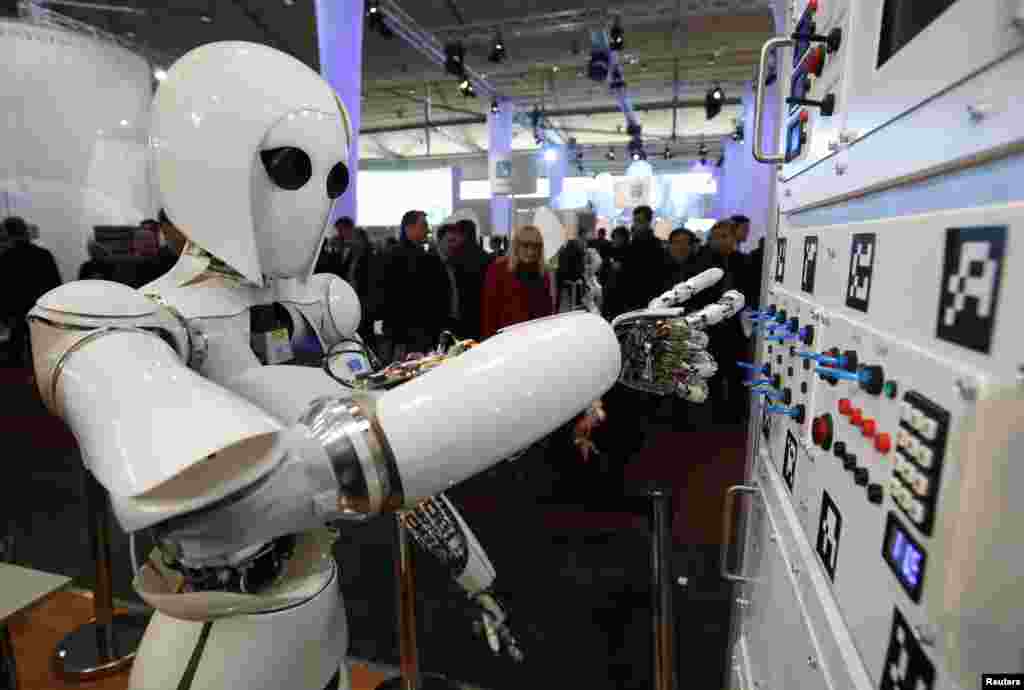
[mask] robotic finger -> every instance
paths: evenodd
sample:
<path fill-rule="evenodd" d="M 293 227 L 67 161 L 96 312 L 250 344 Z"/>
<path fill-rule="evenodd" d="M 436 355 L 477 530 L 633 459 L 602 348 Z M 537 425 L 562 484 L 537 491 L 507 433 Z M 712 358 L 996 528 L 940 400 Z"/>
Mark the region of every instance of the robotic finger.
<path fill-rule="evenodd" d="M 745 299 L 742 294 L 734 290 L 729 290 L 718 301 L 685 318 L 686 323 L 693 329 L 702 329 L 721 322 L 734 316 L 742 310 L 745 304 Z"/>
<path fill-rule="evenodd" d="M 650 302 L 649 309 L 657 310 L 682 305 L 695 295 L 719 282 L 725 274 L 721 268 L 711 268 L 685 281 L 678 284 L 673 288 Z"/>

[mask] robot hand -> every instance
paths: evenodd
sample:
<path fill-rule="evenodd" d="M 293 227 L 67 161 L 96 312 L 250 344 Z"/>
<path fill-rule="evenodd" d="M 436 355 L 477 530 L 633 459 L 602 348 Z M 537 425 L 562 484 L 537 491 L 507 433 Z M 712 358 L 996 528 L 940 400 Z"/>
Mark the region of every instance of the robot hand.
<path fill-rule="evenodd" d="M 490 590 L 496 576 L 494 568 L 480 544 L 451 501 L 443 493 L 425 500 L 412 509 L 400 513 L 401 524 L 418 545 L 440 561 L 449 571 L 458 584 L 465 590 L 470 601 L 478 608 L 480 619 L 477 624 L 495 655 L 504 649 L 515 661 L 522 661 L 523 655 L 507 623 L 507 614 L 504 607 Z"/>
<path fill-rule="evenodd" d="M 523 662 L 524 656 L 507 622 L 508 617 L 503 605 L 494 594 L 488 591 L 483 591 L 470 598 L 480 608 L 480 620 L 474 625 L 478 632 L 483 635 L 494 654 L 499 654 L 504 650 L 515 662 Z"/>
<path fill-rule="evenodd" d="M 664 395 L 675 394 L 691 402 L 702 403 L 709 397 L 706 380 L 717 372 L 717 364 L 707 351 L 709 338 L 704 329 L 732 317 L 743 309 L 745 302 L 743 295 L 735 291 L 727 291 L 718 302 L 690 315 L 680 306 L 695 295 L 719 282 L 724 275 L 722 269 L 712 268 L 680 284 L 651 302 L 647 309 L 631 312 L 617 317 L 612 324 L 622 348 L 623 365 L 619 380 L 629 388 Z"/>

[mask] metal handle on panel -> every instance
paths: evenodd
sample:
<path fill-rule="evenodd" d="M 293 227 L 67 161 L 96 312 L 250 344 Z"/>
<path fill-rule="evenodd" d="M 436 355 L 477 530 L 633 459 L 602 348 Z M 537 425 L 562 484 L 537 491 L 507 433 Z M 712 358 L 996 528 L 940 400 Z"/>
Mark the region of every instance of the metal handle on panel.
<path fill-rule="evenodd" d="M 754 116 L 754 129 L 753 156 L 759 162 L 769 164 L 779 164 L 785 162 L 785 154 L 766 154 L 763 149 L 762 118 L 764 111 L 764 105 L 765 89 L 764 78 L 768 57 L 777 48 L 795 45 L 796 41 L 789 37 L 776 37 L 766 42 L 762 48 L 760 59 L 756 76 L 756 94 Z"/>
<path fill-rule="evenodd" d="M 738 493 L 759 493 L 761 489 L 755 486 L 741 485 L 735 485 L 726 490 L 723 517 L 723 534 L 720 569 L 722 577 L 731 582 L 753 582 L 752 578 L 736 575 L 729 571 L 728 564 L 728 559 L 733 529 L 733 519 L 734 495 Z"/>

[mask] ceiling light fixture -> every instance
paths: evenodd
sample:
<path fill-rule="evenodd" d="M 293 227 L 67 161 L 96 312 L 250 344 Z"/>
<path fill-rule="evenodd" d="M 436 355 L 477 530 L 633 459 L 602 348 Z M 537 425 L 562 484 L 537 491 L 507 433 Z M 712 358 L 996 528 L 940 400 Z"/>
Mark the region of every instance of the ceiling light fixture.
<path fill-rule="evenodd" d="M 495 37 L 488 60 L 493 63 L 499 63 L 505 60 L 506 56 L 505 44 L 500 33 L 498 33 Z"/>
<path fill-rule="evenodd" d="M 705 107 L 706 115 L 708 120 L 712 119 L 721 112 L 724 99 L 724 92 L 720 86 L 716 86 L 707 92 L 705 100 Z"/>
<path fill-rule="evenodd" d="M 494 100 L 491 105 L 490 111 L 492 114 L 496 114 L 500 112 L 500 107 L 498 101 Z"/>
<path fill-rule="evenodd" d="M 614 23 L 609 32 L 611 50 L 620 51 L 624 48 L 624 31 L 621 25 L 619 17 L 615 17 Z"/>

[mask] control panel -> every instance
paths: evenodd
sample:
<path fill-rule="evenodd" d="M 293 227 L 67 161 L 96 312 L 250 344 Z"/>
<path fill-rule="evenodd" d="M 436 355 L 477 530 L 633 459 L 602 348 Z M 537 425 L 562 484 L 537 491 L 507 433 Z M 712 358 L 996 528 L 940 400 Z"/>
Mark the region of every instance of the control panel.
<path fill-rule="evenodd" d="M 976 534 L 964 532 L 963 516 L 985 509 L 999 491 L 989 483 L 983 490 L 978 479 L 1024 472 L 976 446 L 980 406 L 1011 388 L 1015 393 L 995 406 L 1008 422 L 1002 433 L 989 423 L 988 438 L 1009 449 L 1024 431 L 1024 387 L 1016 382 L 1024 359 L 1017 344 L 1024 327 L 1008 307 L 1024 287 L 1024 251 L 1013 244 L 1015 228 L 1024 229 L 1024 204 L 1014 203 L 827 226 L 800 225 L 783 216 L 766 268 L 771 284 L 762 309 L 751 316 L 759 342 L 755 361 L 739 363 L 760 411 L 756 432 L 758 460 L 778 478 L 761 489 L 776 489 L 778 543 L 797 570 L 811 569 L 818 580 L 793 581 L 811 634 L 823 649 L 840 624 L 849 646 L 835 657 L 844 670 L 828 670 L 848 679 L 858 676 L 845 668 L 853 658 L 868 681 L 853 688 L 963 688 L 967 670 L 981 672 L 964 636 L 951 643 L 959 627 L 950 599 L 981 583 L 963 584 L 981 566 Z M 751 627 L 744 652 L 754 681 L 780 673 L 773 665 L 781 650 L 758 648 Z M 1024 601 L 1024 585 L 989 592 L 989 603 L 970 613 L 1000 618 L 1002 608 Z M 819 599 L 835 607 L 836 617 L 815 629 L 810 611 Z M 1024 564 L 1024 546 L 1006 533 L 1004 547 Z M 1017 624 L 1004 626 L 1024 634 L 1023 615 Z M 1010 511 L 1023 527 L 1024 508 Z M 771 626 L 760 618 L 750 623 L 766 630 Z M 799 542 L 810 555 L 801 562 Z M 1024 455 L 1024 446 L 1009 452 Z"/>
<path fill-rule="evenodd" d="M 783 85 L 784 92 L 783 110 L 785 163 L 782 176 L 789 178 L 834 152 L 845 120 L 844 105 L 844 60 L 846 49 L 844 38 L 849 32 L 851 14 L 847 0 L 807 0 L 802 3 L 791 3 L 791 35 L 793 43 L 791 50 L 791 70 Z"/>

